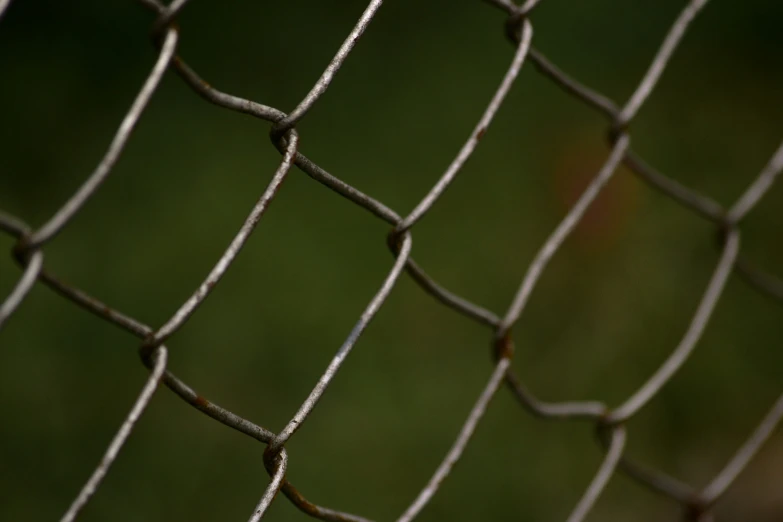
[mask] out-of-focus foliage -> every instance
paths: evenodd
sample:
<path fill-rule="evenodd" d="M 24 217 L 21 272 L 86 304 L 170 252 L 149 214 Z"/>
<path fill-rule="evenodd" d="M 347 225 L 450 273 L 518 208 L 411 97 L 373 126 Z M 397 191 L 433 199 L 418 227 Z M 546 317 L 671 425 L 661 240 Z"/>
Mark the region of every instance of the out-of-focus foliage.
<path fill-rule="evenodd" d="M 279 430 L 301 403 L 392 265 L 382 222 L 295 170 L 232 269 L 184 328 L 169 342 L 171 369 L 206 397 L 272 430 Z M 150 325 L 162 324 L 207 274 L 272 175 L 280 157 L 268 140 L 269 124 L 208 105 L 169 72 L 108 181 L 58 238 L 45 248 L 47 269 Z M 514 333 L 518 348 L 514 366 L 532 390 L 547 400 L 598 399 L 618 405 L 654 371 L 682 336 L 717 258 L 713 227 L 622 170 L 550 265 Z M 306 424 L 290 442 L 290 479 L 314 502 L 381 520 L 398 516 L 429 478 L 490 374 L 489 332 L 434 302 L 405 275 Z M 427 192 L 468 136 L 512 58 L 500 11 L 478 0 L 458 2 L 387 2 L 325 95 L 299 126 L 302 151 L 326 169 L 404 214 Z M 133 1 L 15 1 L 0 22 L 0 208 L 38 226 L 72 194 L 96 164 L 156 58 L 148 37 L 152 16 Z M 606 156 L 606 122 L 527 66 L 465 171 L 414 231 L 414 257 L 445 286 L 502 314 L 533 255 Z M 136 352 L 138 341 L 38 285 L 0 335 L 0 520 L 52 520 L 60 517 L 93 469 L 147 376 Z M 783 41 L 779 25 L 783 3 L 759 1 L 710 3 L 696 21 L 632 128 L 633 147 L 666 174 L 728 206 L 756 176 L 782 138 Z M 721 468 L 781 392 L 783 307 L 732 277 L 706 333 L 688 364 L 629 425 L 629 455 L 702 486 Z M 209 419 L 162 388 L 82 518 L 86 521 L 243 520 L 267 484 L 261 445 Z M 181 54 L 211 85 L 289 111 L 307 93 L 366 5 L 359 1 L 217 2 L 192 1 L 181 14 Z M 562 520 L 577 501 L 602 458 L 589 425 L 531 419 L 503 389 L 495 400 L 466 453 L 420 520 Z M 569 73 L 622 103 L 637 83 L 684 2 L 546 1 L 534 12 L 534 45 Z M 773 438 L 718 507 L 725 520 L 780 521 L 783 441 Z M 743 224 L 743 250 L 761 266 L 783 275 L 783 188 L 776 186 Z M 677 506 L 616 474 L 590 519 L 610 521 L 675 519 Z M 20 272 L 9 256 L 0 261 L 0 297 L 8 294 Z M 268 520 L 306 520 L 282 496 L 274 503 Z M 0 235 L 0 248 L 8 252 L 13 240 Z"/>

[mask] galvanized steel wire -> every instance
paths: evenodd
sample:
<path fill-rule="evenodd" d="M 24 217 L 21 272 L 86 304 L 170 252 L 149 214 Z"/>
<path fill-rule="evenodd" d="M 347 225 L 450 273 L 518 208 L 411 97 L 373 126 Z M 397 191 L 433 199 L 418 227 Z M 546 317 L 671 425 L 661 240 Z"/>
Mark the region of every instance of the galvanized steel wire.
<path fill-rule="evenodd" d="M 711 509 L 763 445 L 783 417 L 783 394 L 724 468 L 701 490 L 628 460 L 623 454 L 629 434 L 624 424 L 646 406 L 686 363 L 702 336 L 733 270 L 758 291 L 783 302 L 783 282 L 775 275 L 762 272 L 740 253 L 741 222 L 772 186 L 783 168 L 783 144 L 778 148 L 757 178 L 729 209 L 654 170 L 631 149 L 630 124 L 652 94 L 673 53 L 708 0 L 690 0 L 674 22 L 640 82 L 623 107 L 564 73 L 533 46 L 533 10 L 541 1 L 529 0 L 520 7 L 508 0 L 485 0 L 507 15 L 506 33 L 516 51 L 484 113 L 448 168 L 409 214 L 402 215 L 329 173 L 301 153 L 296 126 L 327 91 L 330 84 L 382 7 L 382 0 L 372 0 L 315 85 L 290 114 L 263 104 L 219 91 L 206 82 L 176 53 L 180 35 L 176 18 L 189 1 L 175 0 L 167 6 L 156 0 L 138 0 L 155 15 L 151 40 L 158 50 L 158 58 L 103 157 L 78 190 L 41 226 L 31 227 L 16 217 L 0 212 L 0 230 L 16 238 L 13 255 L 23 270 L 13 290 L 0 302 L 0 328 L 11 318 L 35 283 L 42 282 L 67 300 L 139 338 L 141 360 L 150 370 L 150 376 L 99 464 L 61 520 L 73 521 L 97 489 L 161 382 L 186 402 L 217 421 L 267 445 L 263 464 L 271 479 L 248 520 L 259 521 L 280 491 L 303 512 L 320 520 L 363 521 L 368 519 L 313 504 L 289 482 L 286 474 L 289 458 L 285 445 L 302 426 L 405 271 L 429 295 L 465 317 L 491 329 L 494 335 L 494 369 L 442 463 L 398 521 L 412 521 L 436 494 L 465 449 L 497 391 L 505 383 L 525 410 L 543 420 L 587 420 L 594 423 L 606 456 L 567 519 L 571 522 L 584 520 L 616 470 L 627 474 L 644 487 L 663 493 L 682 505 L 691 520 L 707 520 Z M 164 344 L 187 321 L 229 269 L 294 165 L 313 179 L 391 225 L 387 241 L 394 258 L 390 271 L 304 402 L 278 434 L 209 401 L 167 369 L 168 352 Z M 269 123 L 272 143 L 283 155 L 279 167 L 223 255 L 187 301 L 159 328 L 150 327 L 95 299 L 81 289 L 63 283 L 45 268 L 44 249 L 97 193 L 124 150 L 130 136 L 167 71 L 172 69 L 202 98 L 220 107 L 247 114 Z M 548 403 L 539 399 L 524 385 L 511 366 L 515 348 L 512 332 L 548 264 L 622 163 L 650 186 L 715 225 L 721 236 L 721 252 L 713 273 L 682 339 L 659 368 L 624 402 L 615 408 L 595 401 Z M 440 286 L 413 260 L 413 228 L 439 200 L 476 149 L 522 69 L 528 62 L 558 87 L 607 118 L 611 150 L 599 171 L 532 259 L 506 312 L 494 313 Z M 0 19 L 10 2 L 0 0 Z"/>

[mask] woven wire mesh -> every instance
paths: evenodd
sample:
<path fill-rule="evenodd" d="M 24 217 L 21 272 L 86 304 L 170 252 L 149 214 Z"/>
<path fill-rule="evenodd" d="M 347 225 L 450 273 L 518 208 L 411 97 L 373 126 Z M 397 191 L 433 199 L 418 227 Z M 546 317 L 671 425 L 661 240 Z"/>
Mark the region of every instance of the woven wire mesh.
<path fill-rule="evenodd" d="M 383 1 L 371 1 L 319 79 L 290 113 L 215 89 L 179 56 L 180 32 L 178 18 L 189 2 L 176 0 L 167 6 L 154 0 L 138 2 L 154 15 L 150 37 L 159 55 L 97 167 L 76 191 L 41 226 L 33 227 L 17 216 L 0 213 L 0 228 L 16 240 L 12 254 L 22 269 L 19 279 L 0 307 L 0 329 L 24 304 L 25 298 L 37 281 L 51 288 L 63 298 L 139 338 L 139 355 L 150 373 L 133 406 L 89 478 L 61 520 L 74 520 L 95 494 L 130 435 L 162 385 L 208 417 L 265 444 L 264 465 L 269 476 L 268 485 L 253 509 L 248 500 L 249 520 L 260 520 L 280 492 L 302 512 L 322 520 L 368 520 L 362 516 L 315 504 L 288 480 L 288 444 L 301 428 L 307 430 L 307 420 L 370 324 L 403 277 L 410 277 L 425 292 L 455 313 L 454 317 L 486 327 L 492 336 L 492 365 L 484 371 L 490 374 L 452 445 L 427 482 L 397 520 L 413 520 L 436 495 L 471 440 L 494 396 L 506 386 L 525 411 L 545 422 L 556 420 L 592 423 L 605 456 L 567 516 L 568 522 L 584 521 L 614 474 L 623 472 L 641 486 L 660 493 L 681 505 L 686 520 L 713 520 L 713 508 L 770 437 L 783 414 L 783 395 L 778 398 L 736 451 L 703 488 L 690 485 L 628 458 L 625 446 L 634 435 L 625 425 L 652 401 L 687 362 L 703 334 L 732 272 L 756 291 L 778 302 L 783 301 L 783 281 L 759 268 L 741 251 L 741 223 L 773 186 L 783 167 L 783 144 L 773 151 L 756 177 L 727 207 L 655 170 L 631 148 L 631 124 L 655 88 L 691 23 L 698 18 L 707 0 L 689 1 L 672 23 L 642 78 L 622 105 L 584 85 L 557 66 L 534 46 L 534 12 L 540 2 L 531 0 L 520 6 L 504 0 L 485 2 L 506 16 L 505 36 L 514 48 L 510 61 L 484 111 L 453 160 L 409 213 L 400 213 L 329 172 L 304 155 L 306 139 L 297 129 L 326 92 L 382 8 Z M 394 258 L 388 273 L 300 407 L 277 433 L 202 396 L 168 369 L 170 354 L 166 345 L 195 313 L 233 264 L 285 181 L 297 169 L 387 224 L 386 242 Z M 45 268 L 45 250 L 93 198 L 100 198 L 101 183 L 110 175 L 166 73 L 174 73 L 202 99 L 224 109 L 240 112 L 269 123 L 271 143 L 281 154 L 280 164 L 228 247 L 190 297 L 160 326 L 150 326 L 91 296 L 86 289 L 70 285 Z M 719 256 L 683 336 L 657 368 L 617 406 L 596 401 L 548 402 L 538 398 L 513 368 L 516 326 L 538 282 L 553 257 L 584 218 L 592 204 L 622 165 L 692 214 L 715 225 Z M 460 296 L 435 281 L 412 257 L 416 226 L 440 202 L 489 129 L 523 68 L 532 68 L 571 97 L 605 117 L 609 151 L 599 169 L 533 257 L 506 309 L 496 313 Z M 0 3 L 1 17 L 9 2 Z"/>

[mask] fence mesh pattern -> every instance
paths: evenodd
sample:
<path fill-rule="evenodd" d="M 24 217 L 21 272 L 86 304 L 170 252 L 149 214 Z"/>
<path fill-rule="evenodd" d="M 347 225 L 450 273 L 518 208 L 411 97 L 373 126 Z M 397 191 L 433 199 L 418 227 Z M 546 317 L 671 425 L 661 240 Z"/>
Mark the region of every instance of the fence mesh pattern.
<path fill-rule="evenodd" d="M 712 508 L 761 449 L 783 416 L 783 395 L 776 401 L 721 470 L 717 470 L 707 487 L 699 489 L 626 457 L 626 423 L 648 404 L 685 364 L 706 328 L 731 273 L 735 273 L 758 292 L 783 303 L 783 280 L 761 270 L 741 252 L 741 222 L 773 186 L 783 167 L 783 145 L 771 152 L 765 167 L 728 209 L 650 167 L 631 147 L 630 125 L 654 89 L 690 25 L 705 6 L 708 0 L 690 0 L 676 18 L 633 93 L 620 105 L 568 75 L 534 47 L 532 15 L 539 1 L 517 5 L 508 0 L 486 0 L 487 9 L 497 9 L 507 16 L 505 36 L 514 48 L 513 56 L 483 114 L 448 167 L 410 213 L 401 214 L 330 173 L 302 153 L 297 126 L 328 89 L 332 81 L 372 23 L 383 2 L 372 0 L 317 82 L 289 114 L 262 103 L 221 92 L 204 80 L 178 53 L 180 34 L 177 18 L 189 1 L 173 0 L 168 6 L 156 0 L 139 0 L 139 4 L 153 13 L 152 39 L 159 56 L 96 168 L 44 224 L 34 228 L 17 217 L 0 212 L 0 229 L 17 239 L 12 254 L 22 269 L 14 289 L 0 301 L 0 328 L 12 319 L 37 281 L 49 287 L 63 298 L 139 338 L 141 360 L 150 373 L 133 406 L 86 483 L 61 520 L 75 520 L 97 490 L 161 384 L 208 417 L 267 445 L 263 460 L 270 482 L 253 509 L 248 500 L 249 521 L 260 520 L 280 492 L 301 511 L 320 520 L 365 521 L 364 517 L 313 503 L 286 478 L 289 456 L 285 445 L 304 425 L 375 315 L 379 313 L 403 273 L 411 277 L 423 291 L 466 321 L 475 321 L 490 330 L 494 337 L 490 376 L 444 458 L 398 521 L 412 521 L 435 495 L 464 451 L 497 391 L 507 386 L 522 407 L 541 421 L 568 420 L 593 422 L 605 457 L 566 520 L 572 522 L 584 520 L 614 474 L 625 473 L 641 486 L 658 492 L 681 504 L 686 520 L 713 521 Z M 277 434 L 205 398 L 167 369 L 169 354 L 166 344 L 201 305 L 231 266 L 275 197 L 284 180 L 295 168 L 389 225 L 386 241 L 394 259 L 389 272 L 303 403 Z M 174 72 L 201 98 L 224 109 L 241 112 L 269 123 L 271 143 L 281 153 L 279 167 L 226 250 L 191 296 L 160 326 L 148 326 L 90 295 L 87 291 L 65 283 L 45 268 L 45 249 L 93 197 L 99 197 L 100 186 L 110 174 L 166 72 Z M 621 164 L 629 169 L 653 190 L 660 191 L 694 215 L 712 222 L 717 233 L 719 256 L 709 281 L 682 337 L 661 365 L 620 404 L 613 407 L 599 402 L 546 402 L 534 396 L 510 365 L 516 349 L 512 332 L 545 268 Z M 413 258 L 413 230 L 441 198 L 480 143 L 523 67 L 532 67 L 559 88 L 606 118 L 609 153 L 600 169 L 532 259 L 507 309 L 499 313 L 484 308 L 436 283 Z M 0 18 L 11 2 L 0 0 Z"/>

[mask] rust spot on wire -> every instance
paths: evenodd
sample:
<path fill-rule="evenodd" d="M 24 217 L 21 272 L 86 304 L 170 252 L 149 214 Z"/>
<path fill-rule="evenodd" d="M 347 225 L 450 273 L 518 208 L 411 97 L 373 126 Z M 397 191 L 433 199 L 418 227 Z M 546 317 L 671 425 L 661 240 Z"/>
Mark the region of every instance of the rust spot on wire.
<path fill-rule="evenodd" d="M 511 330 L 505 332 L 502 336 L 495 340 L 494 345 L 494 357 L 496 361 L 504 358 L 512 359 L 514 352 L 514 345 L 511 336 Z"/>

